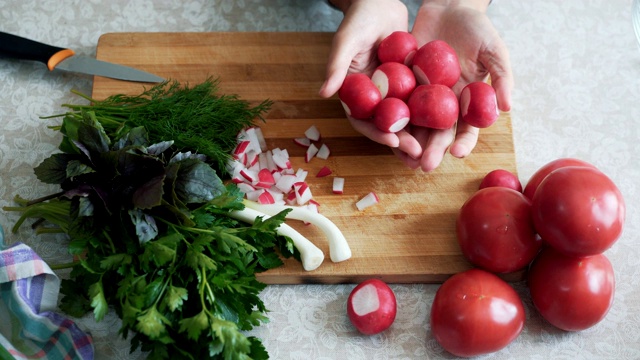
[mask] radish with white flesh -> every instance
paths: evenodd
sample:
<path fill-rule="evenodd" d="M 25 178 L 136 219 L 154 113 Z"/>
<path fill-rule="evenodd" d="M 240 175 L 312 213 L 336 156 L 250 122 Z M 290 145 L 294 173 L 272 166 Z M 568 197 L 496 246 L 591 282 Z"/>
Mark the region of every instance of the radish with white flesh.
<path fill-rule="evenodd" d="M 328 241 L 330 252 L 330 257 L 333 262 L 340 262 L 351 258 L 352 254 L 350 247 L 343 234 L 340 230 L 333 222 L 323 215 L 319 213 L 313 212 L 304 207 L 296 206 L 268 205 L 262 205 L 255 202 L 245 200 L 243 202 L 247 208 L 251 208 L 263 213 L 270 215 L 274 215 L 286 209 L 292 209 L 287 213 L 286 218 L 308 222 L 318 227 L 325 235 Z"/>
<path fill-rule="evenodd" d="M 373 115 L 375 108 L 382 99 L 380 91 L 369 77 L 362 73 L 353 73 L 346 76 L 341 87 L 338 92 L 338 96 L 342 104 L 347 115 L 357 119 L 368 119 Z"/>
<path fill-rule="evenodd" d="M 321 136 L 319 131 L 315 125 L 313 125 L 307 129 L 304 134 L 306 135 L 304 136 L 312 141 L 319 141 Z"/>
<path fill-rule="evenodd" d="M 378 279 L 370 279 L 364 281 L 356 286 L 351 292 L 347 301 L 347 314 L 351 322 L 357 330 L 366 335 L 378 334 L 391 326 L 396 318 L 397 308 L 397 303 L 395 295 L 391 288 L 384 282 Z"/>
<path fill-rule="evenodd" d="M 384 132 L 391 133 L 395 133 L 405 128 L 410 120 L 410 111 L 408 105 L 403 101 L 396 98 L 390 97 L 382 100 L 376 109 L 373 121 L 378 129 Z"/>
<path fill-rule="evenodd" d="M 464 87 L 461 92 L 459 101 L 460 105 L 460 111 L 462 120 L 471 125 L 478 128 L 485 128 L 490 126 L 495 123 L 499 116 L 499 110 L 497 104 L 497 100 L 495 91 L 492 86 L 484 82 L 473 82 Z"/>
<path fill-rule="evenodd" d="M 300 146 L 305 147 L 305 148 L 310 146 L 311 144 L 311 140 L 307 137 L 297 137 L 299 138 L 294 138 L 293 142 Z"/>
<path fill-rule="evenodd" d="M 275 202 L 275 200 L 270 192 L 266 191 L 263 191 L 258 198 L 258 202 L 261 204 L 274 204 Z"/>
<path fill-rule="evenodd" d="M 395 62 L 388 62 L 380 65 L 374 72 L 371 79 L 380 91 L 382 98 L 393 97 L 406 101 L 416 86 L 416 80 L 413 72 L 410 68 L 403 64 Z"/>
<path fill-rule="evenodd" d="M 411 64 L 414 55 L 418 48 L 417 40 L 415 38 L 411 33 L 404 31 L 395 31 L 382 40 L 379 45 L 377 51 L 378 60 L 382 63 L 393 62 L 402 63 L 406 65 Z"/>
<path fill-rule="evenodd" d="M 327 166 L 323 166 L 318 172 L 316 175 L 316 177 L 324 177 L 328 176 L 332 174 L 332 172 Z"/>
<path fill-rule="evenodd" d="M 421 85 L 416 88 L 408 101 L 408 105 L 410 112 L 410 123 L 413 125 L 436 129 L 448 129 L 452 127 L 458 119 L 459 111 L 458 99 L 454 92 L 449 87 L 438 84 Z"/>
<path fill-rule="evenodd" d="M 258 182 L 254 185 L 258 188 L 263 188 L 267 189 L 270 188 L 275 185 L 275 180 L 273 175 L 268 169 L 264 168 L 258 172 Z"/>
<path fill-rule="evenodd" d="M 333 182 L 332 190 L 334 194 L 343 194 L 345 179 L 341 177 L 334 177 Z"/>
<path fill-rule="evenodd" d="M 316 145 L 312 143 L 307 149 L 305 156 L 305 162 L 308 163 L 310 162 L 312 158 L 316 155 L 319 150 Z"/>
<path fill-rule="evenodd" d="M 444 85 L 450 88 L 454 86 L 459 79 L 461 74 L 461 68 L 458 57 L 454 49 L 447 43 L 441 40 L 434 40 L 425 44 L 417 50 L 413 59 L 412 68 L 418 83 L 421 84 L 439 84 Z"/>
<path fill-rule="evenodd" d="M 297 180 L 296 176 L 291 174 L 283 174 L 280 178 L 275 184 L 276 188 L 285 193 L 289 191 L 293 188 L 293 184 L 298 181 Z"/>
<path fill-rule="evenodd" d="M 323 143 L 320 147 L 316 155 L 316 157 L 324 160 L 328 159 L 329 155 L 330 155 L 330 151 L 329 147 L 325 144 Z"/>
<path fill-rule="evenodd" d="M 279 235 L 289 237 L 300 254 L 301 262 L 304 270 L 309 271 L 317 269 L 322 263 L 324 259 L 324 253 L 310 241 L 290 226 L 284 223 L 282 223 L 276 230 Z M 278 213 L 275 213 L 269 215 L 248 207 L 246 207 L 242 210 L 236 210 L 229 213 L 229 215 L 237 220 L 252 224 L 255 222 L 256 218 L 261 217 L 265 220 Z M 278 205 L 265 205 L 268 206 L 280 206 Z"/>
<path fill-rule="evenodd" d="M 374 192 L 370 192 L 361 199 L 360 200 L 356 202 L 356 206 L 359 211 L 363 211 L 367 208 L 379 203 L 379 199 L 376 193 Z"/>
<path fill-rule="evenodd" d="M 307 203 L 311 198 L 312 200 L 312 194 L 310 189 L 307 183 L 305 182 L 296 182 L 298 183 L 294 183 L 294 188 L 296 195 L 296 200 L 298 205 L 303 205 Z"/>

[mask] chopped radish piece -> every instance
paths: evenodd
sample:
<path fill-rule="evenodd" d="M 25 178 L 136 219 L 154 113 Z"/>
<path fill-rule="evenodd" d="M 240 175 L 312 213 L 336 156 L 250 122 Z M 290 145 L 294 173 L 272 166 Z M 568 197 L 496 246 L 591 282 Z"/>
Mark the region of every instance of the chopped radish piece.
<path fill-rule="evenodd" d="M 255 185 L 259 188 L 263 188 L 267 189 L 271 187 L 275 184 L 275 180 L 271 172 L 267 169 L 261 169 L 258 173 L 258 181 Z"/>
<path fill-rule="evenodd" d="M 379 203 L 379 199 L 377 195 L 373 192 L 369 192 L 366 196 L 359 200 L 356 204 L 357 209 L 361 211 L 365 209 L 378 203 Z"/>
<path fill-rule="evenodd" d="M 260 127 L 255 127 L 255 131 L 258 142 L 259 143 L 261 152 L 263 152 L 267 151 L 267 144 L 262 131 Z"/>
<path fill-rule="evenodd" d="M 333 193 L 338 194 L 342 194 L 343 192 L 345 179 L 341 177 L 335 177 L 333 180 Z"/>
<path fill-rule="evenodd" d="M 258 199 L 258 203 L 263 204 L 274 204 L 275 202 L 275 200 L 270 192 L 266 191 L 259 195 Z"/>
<path fill-rule="evenodd" d="M 320 169 L 316 176 L 317 177 L 325 177 L 333 173 L 332 172 L 327 166 L 324 166 L 324 167 Z"/>
<path fill-rule="evenodd" d="M 289 191 L 293 188 L 293 184 L 298 181 L 295 175 L 288 174 L 284 174 L 282 175 L 281 175 L 279 180 L 276 182 L 275 187 L 284 193 Z"/>
<path fill-rule="evenodd" d="M 252 192 L 256 190 L 252 185 L 244 182 L 236 183 L 239 190 L 246 194 Z"/>
<path fill-rule="evenodd" d="M 305 158 L 305 162 L 310 162 L 312 158 L 316 155 L 319 150 L 314 144 L 311 144 L 307 149 Z"/>
<path fill-rule="evenodd" d="M 259 154 L 259 165 L 260 169 L 268 169 L 267 153 L 263 152 Z"/>
<path fill-rule="evenodd" d="M 245 165 L 247 167 L 251 167 L 259 163 L 259 153 L 252 149 L 252 150 L 246 152 Z"/>
<path fill-rule="evenodd" d="M 273 152 L 272 158 L 275 165 L 280 169 L 286 169 L 291 168 L 291 164 L 289 158 L 284 152 L 280 151 L 276 152 Z"/>
<path fill-rule="evenodd" d="M 308 174 L 308 171 L 304 170 L 301 168 L 299 168 L 296 173 L 296 176 L 297 182 L 303 182 L 305 181 Z"/>
<path fill-rule="evenodd" d="M 313 125 L 304 132 L 306 133 L 304 133 L 307 138 L 313 141 L 318 141 L 320 138 L 320 133 L 316 126 L 314 125 Z"/>
<path fill-rule="evenodd" d="M 240 170 L 240 169 L 244 168 L 244 166 L 242 162 L 236 159 L 231 159 L 227 162 L 226 169 L 230 174 L 234 174 L 235 172 Z"/>
<path fill-rule="evenodd" d="M 296 138 L 292 141 L 298 145 L 304 147 L 308 147 L 311 145 L 311 141 L 309 138 L 305 137 L 298 137 L 300 138 Z"/>
<path fill-rule="evenodd" d="M 313 199 L 310 199 L 309 202 L 309 204 L 312 204 L 316 206 L 316 208 L 318 211 L 319 213 L 319 209 L 320 203 Z"/>
<path fill-rule="evenodd" d="M 326 160 L 329 156 L 330 154 L 330 150 L 326 144 L 322 144 L 318 151 L 316 155 L 318 158 Z"/>
<path fill-rule="evenodd" d="M 307 203 L 312 197 L 312 195 L 311 191 L 306 182 L 298 182 L 294 184 L 294 188 L 296 195 L 296 201 L 298 205 L 303 205 Z"/>
<path fill-rule="evenodd" d="M 256 183 L 258 180 L 258 174 L 254 171 L 246 168 L 239 171 L 240 175 L 247 181 L 252 184 Z"/>
<path fill-rule="evenodd" d="M 272 153 L 271 151 L 267 151 L 266 153 L 267 165 L 266 167 L 272 172 L 276 172 L 277 170 L 278 169 L 276 164 L 274 163 Z"/>
<path fill-rule="evenodd" d="M 297 203 L 296 191 L 291 191 L 285 195 L 285 203 L 288 205 L 296 205 Z"/>
<path fill-rule="evenodd" d="M 258 153 L 262 152 L 261 146 L 258 134 L 257 133 L 257 127 L 250 127 L 245 130 L 246 136 L 248 141 L 249 139 L 250 143 L 250 149 Z"/>
<path fill-rule="evenodd" d="M 259 200 L 260 195 L 264 193 L 267 190 L 261 189 L 260 189 L 246 193 L 246 198 L 251 201 L 258 202 Z"/>
<path fill-rule="evenodd" d="M 238 157 L 245 153 L 249 149 L 250 141 L 247 140 L 243 140 L 239 142 L 234 150 L 234 151 L 233 155 L 238 156 Z"/>

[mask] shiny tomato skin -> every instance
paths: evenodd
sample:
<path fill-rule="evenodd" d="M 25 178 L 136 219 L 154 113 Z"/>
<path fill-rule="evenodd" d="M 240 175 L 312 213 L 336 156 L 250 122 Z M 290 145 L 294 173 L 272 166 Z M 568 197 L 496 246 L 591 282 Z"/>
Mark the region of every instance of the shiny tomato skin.
<path fill-rule="evenodd" d="M 499 350 L 505 347 L 518 337 L 524 327 L 525 315 L 523 304 L 519 296 L 511 286 L 494 274 L 480 269 L 471 269 L 455 275 L 446 280 L 437 291 L 431 308 L 430 323 L 432 334 L 444 349 L 457 356 L 468 357 L 491 353 Z"/>
<path fill-rule="evenodd" d="M 617 240 L 622 232 L 625 219 L 625 204 L 621 193 L 613 181 L 600 171 L 594 168 L 569 166 L 558 169 L 550 173 L 540 184 L 534 196 L 532 203 L 532 215 L 535 228 L 544 241 L 562 253 L 572 256 L 588 256 L 602 253 L 613 245 Z"/>
<path fill-rule="evenodd" d="M 528 283 L 533 304 L 540 314 L 551 324 L 566 331 L 579 331 L 592 327 L 603 319 L 609 311 L 614 299 L 615 285 L 614 272 L 611 263 L 605 255 L 601 254 L 585 257 L 573 257 L 564 255 L 550 247 L 546 247 L 532 264 L 528 273 Z"/>
<path fill-rule="evenodd" d="M 541 246 L 541 242 L 536 234 L 531 217 L 531 203 L 522 193 L 506 187 L 488 187 L 475 192 L 461 207 L 456 223 L 456 234 L 462 252 L 466 259 L 476 266 L 495 273 L 507 273 L 516 271 L 527 267 L 537 254 Z"/>
<path fill-rule="evenodd" d="M 520 181 L 517 176 L 513 173 L 507 170 L 503 169 L 495 169 L 486 174 L 479 186 L 479 190 L 487 187 L 500 186 L 510 188 L 519 192 L 523 191 L 522 185 Z"/>
<path fill-rule="evenodd" d="M 523 193 L 528 199 L 532 200 L 536 190 L 539 185 L 546 176 L 553 171 L 560 168 L 570 166 L 583 166 L 587 167 L 596 168 L 595 166 L 585 161 L 579 159 L 571 158 L 559 158 L 548 163 L 544 165 L 540 168 L 531 176 L 524 189 Z"/>

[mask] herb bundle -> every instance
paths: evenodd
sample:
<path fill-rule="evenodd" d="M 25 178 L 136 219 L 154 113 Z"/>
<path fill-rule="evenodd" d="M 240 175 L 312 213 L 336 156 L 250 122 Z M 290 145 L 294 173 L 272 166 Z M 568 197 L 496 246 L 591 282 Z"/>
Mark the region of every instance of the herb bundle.
<path fill-rule="evenodd" d="M 69 279 L 63 279 L 61 309 L 72 316 L 80 316 L 92 310 L 98 322 L 111 307 L 123 321 L 119 332 L 126 338 L 133 331 L 131 350 L 139 348 L 148 352 L 149 359 L 266 359 L 268 355 L 259 339 L 245 336 L 242 332 L 267 321 L 265 307 L 258 295 L 265 286 L 256 279 L 255 274 L 282 265 L 280 256 L 300 258 L 290 239 L 277 234 L 276 229 L 284 220 L 287 210 L 267 219 L 258 218 L 253 225 L 239 223 L 228 215 L 243 210 L 242 195 L 234 185 L 225 185 L 201 155 L 176 151 L 173 142 L 165 139 L 156 143 L 150 140 L 152 134 L 143 126 L 126 125 L 111 132 L 120 136 L 111 138 L 103 126 L 105 122 L 94 111 L 83 111 L 64 116 L 59 130 L 63 135 L 59 148 L 62 152 L 51 155 L 35 168 L 36 177 L 44 183 L 59 184 L 61 191 L 41 199 L 30 201 L 16 197 L 19 206 L 4 209 L 23 213 L 12 230 L 16 231 L 27 218 L 36 218 L 40 227 L 46 226 L 46 232 L 57 231 L 67 233 L 70 239 L 69 250 L 75 257 Z"/>

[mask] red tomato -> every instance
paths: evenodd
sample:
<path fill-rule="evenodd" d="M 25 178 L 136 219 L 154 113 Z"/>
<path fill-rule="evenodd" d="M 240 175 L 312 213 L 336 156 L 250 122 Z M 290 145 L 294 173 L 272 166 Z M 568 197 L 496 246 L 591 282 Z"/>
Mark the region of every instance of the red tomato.
<path fill-rule="evenodd" d="M 615 283 L 612 265 L 605 255 L 601 254 L 587 257 L 572 257 L 564 255 L 550 247 L 546 247 L 533 263 L 529 271 L 528 282 L 533 303 L 542 316 L 551 324 L 566 331 L 577 331 L 589 328 L 601 321 L 607 314 L 613 302 Z"/>
<path fill-rule="evenodd" d="M 505 347 L 518 337 L 524 327 L 525 313 L 521 299 L 512 287 L 496 275 L 480 269 L 471 269 L 453 276 L 443 283 L 436 293 L 431 310 L 430 320 L 431 330 L 435 338 L 444 349 L 457 356 L 469 357 L 494 352 Z"/>
<path fill-rule="evenodd" d="M 625 205 L 622 195 L 616 186 L 605 174 L 594 168 L 582 167 L 563 167 L 552 172 L 540 183 L 532 201 L 532 217 L 536 229 L 544 241 L 562 253 L 572 256 L 585 256 L 599 254 L 611 247 L 619 237 L 623 228 L 625 217 Z"/>
<path fill-rule="evenodd" d="M 541 242 L 537 236 L 531 218 L 531 208 L 530 201 L 519 192 L 505 187 L 489 187 L 480 190 L 473 194 L 463 205 L 459 213 L 456 224 L 457 238 L 464 256 L 473 264 L 486 270 L 497 273 L 507 273 L 522 269 L 529 265 L 540 249 Z"/>
<path fill-rule="evenodd" d="M 515 174 L 507 170 L 503 169 L 496 169 L 486 174 L 479 186 L 479 190 L 487 187 L 500 186 L 510 188 L 519 192 L 522 192 L 522 187 L 521 183 L 518 178 Z"/>
<path fill-rule="evenodd" d="M 569 166 L 583 166 L 588 167 L 595 168 L 595 166 L 589 163 L 582 160 L 571 158 L 561 158 L 552 161 L 546 164 L 539 169 L 533 174 L 525 187 L 523 193 L 528 199 L 532 200 L 535 192 L 540 183 L 546 176 L 554 170 L 564 167 Z"/>

